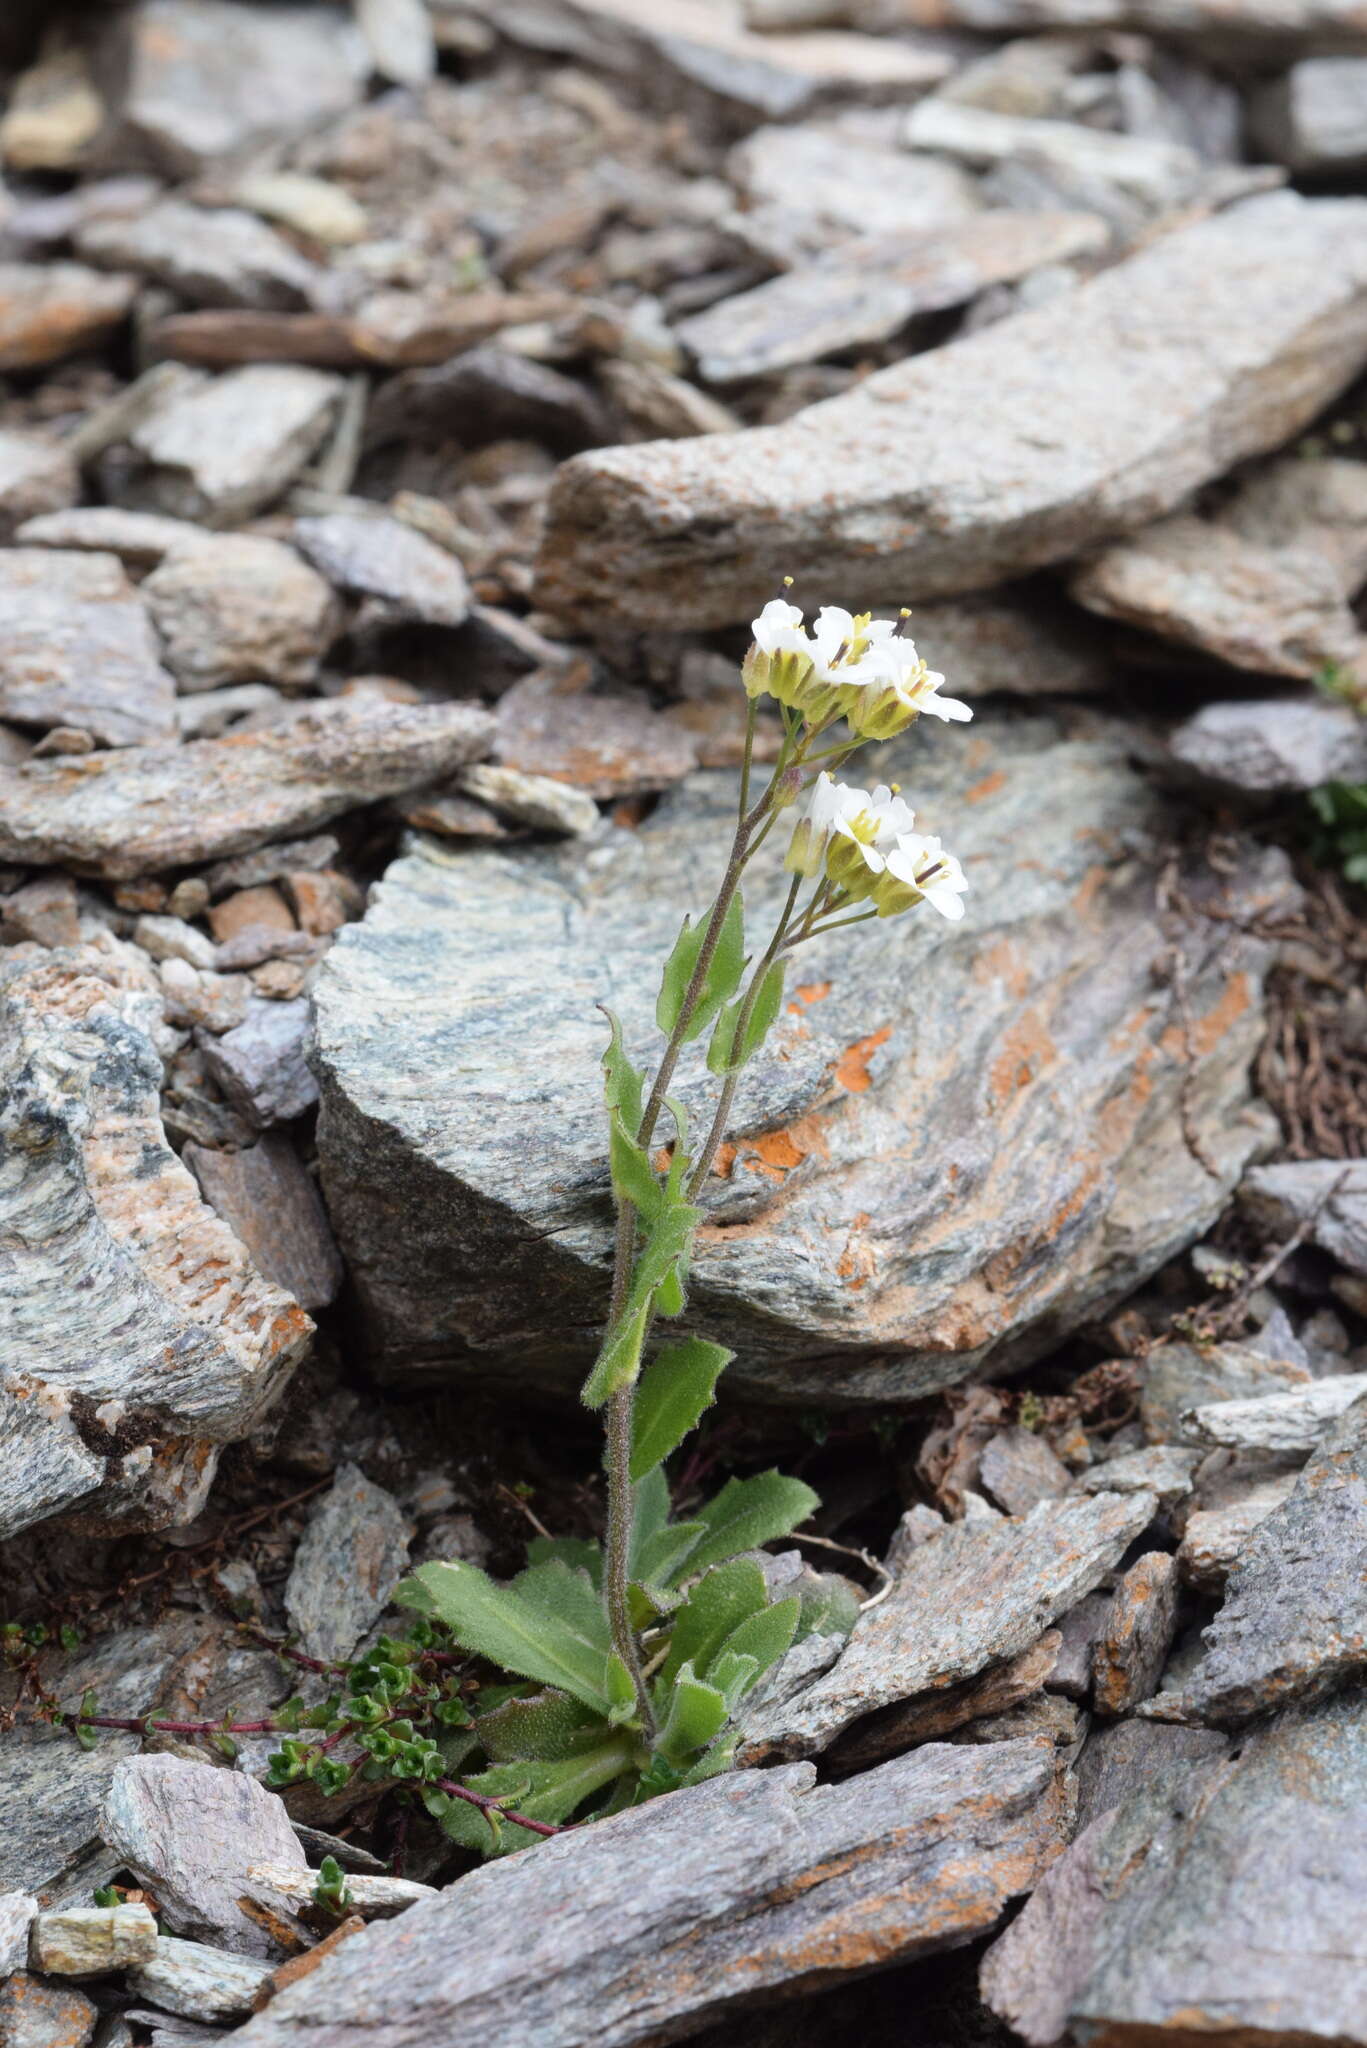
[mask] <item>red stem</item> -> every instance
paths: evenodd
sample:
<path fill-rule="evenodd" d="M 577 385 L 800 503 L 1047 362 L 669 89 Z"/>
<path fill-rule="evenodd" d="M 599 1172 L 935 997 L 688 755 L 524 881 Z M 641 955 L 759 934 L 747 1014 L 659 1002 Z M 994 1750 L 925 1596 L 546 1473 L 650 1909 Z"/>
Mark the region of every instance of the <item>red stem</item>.
<path fill-rule="evenodd" d="M 432 1781 L 435 1788 L 450 1796 L 466 1801 L 485 1812 L 494 1811 L 503 1819 L 542 1837 L 552 1837 L 572 1830 L 565 1825 L 558 1826 L 542 1822 L 503 1806 L 494 1798 L 479 1794 L 450 1780 L 441 1779 Z"/>

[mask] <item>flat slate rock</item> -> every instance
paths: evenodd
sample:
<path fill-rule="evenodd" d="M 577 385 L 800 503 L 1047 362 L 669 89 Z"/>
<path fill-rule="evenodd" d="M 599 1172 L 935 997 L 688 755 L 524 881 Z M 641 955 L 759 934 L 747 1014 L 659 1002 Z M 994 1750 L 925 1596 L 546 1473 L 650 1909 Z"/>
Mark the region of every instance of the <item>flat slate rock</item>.
<path fill-rule="evenodd" d="M 446 627 L 459 627 L 469 615 L 470 593 L 464 570 L 455 556 L 400 520 L 382 515 L 343 513 L 297 519 L 292 533 L 296 544 L 313 566 L 339 588 L 380 599 L 393 610 L 395 623 L 411 621 Z"/>
<path fill-rule="evenodd" d="M 66 725 L 86 730 L 104 747 L 128 747 L 171 738 L 175 733 L 175 681 L 161 662 L 157 640 L 142 600 L 114 555 L 24 547 L 0 550 L 0 717 L 45 729 Z"/>
<path fill-rule="evenodd" d="M 765 1756 L 808 1756 L 818 1753 L 854 1722 L 881 1707 L 948 1690 L 1032 1646 L 1052 1622 L 1092 1591 L 1152 1520 L 1157 1506 L 1152 1496 L 1102 1496 L 1043 1503 L 1025 1518 L 954 1524 L 909 1554 L 887 1598 L 861 1614 L 845 1650 L 833 1668 L 790 1699 L 746 1717 L 745 1752 L 753 1761 Z"/>
<path fill-rule="evenodd" d="M 288 1137 L 268 1132 L 258 1143 L 231 1153 L 188 1142 L 181 1155 L 196 1177 L 205 1198 L 246 1246 L 257 1269 L 311 1311 L 334 1300 L 343 1279 L 342 1263 L 316 1185 Z"/>
<path fill-rule="evenodd" d="M 161 284 L 190 304 L 288 310 L 308 306 L 320 279 L 320 270 L 255 213 L 232 207 L 205 208 L 168 196 L 139 214 L 97 217 L 82 227 L 74 238 L 78 254 L 99 266 L 129 271 Z"/>
<path fill-rule="evenodd" d="M 303 832 L 348 810 L 436 779 L 486 752 L 495 728 L 491 714 L 470 705 L 408 706 L 367 695 L 318 704 L 263 732 L 29 763 L 0 772 L 0 858 L 26 865 L 63 865 L 121 879 L 212 860 Z"/>
<path fill-rule="evenodd" d="M 128 438 L 134 462 L 118 488 L 122 503 L 213 526 L 232 525 L 273 504 L 299 475 L 327 435 L 344 388 L 340 379 L 296 363 L 250 364 L 175 392 L 136 426 Z"/>
<path fill-rule="evenodd" d="M 1315 1381 L 1308 1386 L 1242 1400 L 1227 1400 L 1185 1411 L 1181 1419 L 1184 1432 L 1190 1441 L 1242 1451 L 1305 1455 L 1314 1450 L 1342 1416 L 1367 1390 L 1367 1374 L 1342 1374 Z"/>
<path fill-rule="evenodd" d="M 221 1446 L 245 1437 L 282 1391 L 307 1346 L 313 1325 L 294 1301 L 261 1277 L 228 1227 L 203 1203 L 191 1175 L 169 1148 L 159 1115 L 162 1058 L 146 1031 L 162 1009 L 155 973 L 134 950 L 110 938 L 103 946 L 12 957 L 0 982 L 0 1068 L 6 1083 L 0 1140 L 6 1167 L 0 1201 L 7 1254 L 0 1273 L 0 1537 L 73 1506 L 92 1526 L 153 1526 L 190 1519 L 202 1504 Z"/>
<path fill-rule="evenodd" d="M 331 1662 L 348 1658 L 382 1614 L 407 1564 L 410 1528 L 395 1499 L 349 1462 L 338 1467 L 331 1490 L 313 1506 L 284 1591 L 285 1611 L 305 1653 Z"/>
<path fill-rule="evenodd" d="M 1367 1161 L 1313 1160 L 1284 1162 L 1251 1170 L 1240 1187 L 1240 1202 L 1258 1223 L 1288 1233 L 1302 1223 L 1310 1224 L 1310 1239 L 1352 1273 L 1367 1277 Z"/>
<path fill-rule="evenodd" d="M 133 302 L 137 281 L 130 276 L 106 274 L 77 263 L 29 264 L 0 261 L 0 373 L 44 366 L 76 352 L 104 345 L 123 322 Z"/>
<path fill-rule="evenodd" d="M 1223 791 L 1263 800 L 1308 792 L 1330 781 L 1367 779 L 1367 723 L 1348 706 L 1324 700 L 1287 698 L 1276 700 L 1222 701 L 1208 704 L 1175 729 L 1168 740 L 1172 761 L 1185 779 L 1194 779 Z"/>
<path fill-rule="evenodd" d="M 162 639 L 165 659 L 184 691 L 200 691 L 244 682 L 267 681 L 282 689 L 306 687 L 315 680 L 321 661 L 341 625 L 340 608 L 328 583 L 289 546 L 263 535 L 205 535 L 173 548 L 145 580 L 142 594 Z"/>
<path fill-rule="evenodd" d="M 850 18 L 886 29 L 890 21 L 909 27 L 962 28 L 1000 36 L 1046 30 L 1128 29 L 1191 42 L 1233 57 L 1259 56 L 1265 61 L 1281 52 L 1301 55 L 1306 49 L 1351 47 L 1362 34 L 1356 0 L 1241 0 L 1236 10 L 1219 0 L 851 0 Z"/>
<path fill-rule="evenodd" d="M 1189 1441 L 1181 1418 L 1187 1411 L 1236 1400 L 1256 1400 L 1265 1395 L 1310 1385 L 1313 1376 L 1303 1364 L 1264 1357 L 1246 1345 L 1230 1343 L 1200 1346 L 1172 1343 L 1157 1347 L 1150 1353 L 1140 1398 L 1140 1418 L 1151 1445 L 1178 1445 Z"/>
<path fill-rule="evenodd" d="M 1060 299 L 868 377 L 851 393 L 811 406 L 783 425 L 688 441 L 597 451 L 565 463 L 554 482 L 539 569 L 538 602 L 582 624 L 681 627 L 724 626 L 749 618 L 787 575 L 795 576 L 803 603 L 904 603 L 986 586 L 1162 516 L 1233 463 L 1282 443 L 1352 379 L 1367 359 L 1367 204 L 1273 193 L 1177 231 Z"/>
<path fill-rule="evenodd" d="M 1222 1608 L 1204 1633 L 1206 1655 L 1181 1688 L 1184 1703 L 1194 1717 L 1217 1725 L 1235 1725 L 1293 1700 L 1314 1698 L 1359 1676 L 1367 1667 L 1367 1400 L 1364 1391 L 1306 1467 L 1289 1498 L 1255 1527 L 1228 1578 Z"/>
<path fill-rule="evenodd" d="M 1221 920 L 1194 923 L 1185 941 L 1191 1034 L 1150 967 L 1170 946 L 1155 913 L 1155 882 L 1173 815 L 1127 763 L 1124 727 L 1073 739 L 1054 718 L 1015 713 L 939 742 L 898 741 L 867 769 L 903 783 L 926 819 L 949 830 L 973 885 L 965 922 L 952 928 L 925 913 L 819 943 L 797 958 L 776 1060 L 757 1061 L 740 1088 L 724 1177 L 712 1181 L 691 1280 L 690 1326 L 720 1335 L 737 1351 L 734 1386 L 791 1402 L 912 1400 L 966 1376 L 985 1359 L 1037 1354 L 1203 1233 L 1266 1126 L 1250 1102 L 1246 1070 L 1261 1033 L 1262 946 Z M 315 991 L 323 1105 L 319 1147 L 330 1212 L 366 1304 L 373 1350 L 387 1370 L 575 1384 L 604 1310 L 612 1230 L 602 1141 L 600 1001 L 619 1010 L 634 1054 L 651 1046 L 658 966 L 730 837 L 735 778 L 727 772 L 695 776 L 639 828 L 592 844 L 448 851 L 427 841 L 389 869 L 364 918 L 338 934 Z M 1286 901 L 1282 856 L 1260 853 L 1219 886 L 1225 909 Z M 1220 1181 L 1185 1150 L 1178 1111 L 1190 1052 L 1200 1139 Z M 714 1085 L 693 1055 L 679 1070 L 679 1093 L 696 1119 L 710 1116 Z M 773 915 L 785 878 L 757 861 L 750 928 Z"/>
<path fill-rule="evenodd" d="M 7 429 L 0 431 L 0 541 L 11 542 L 17 528 L 35 518 L 51 517 L 74 505 L 81 488 L 78 467 L 62 443 L 38 433 Z"/>
<path fill-rule="evenodd" d="M 325 2035 L 333 2048 L 425 2048 L 435 2040 L 535 2041 L 539 2048 L 609 2048 L 691 2032 L 736 2003 L 848 1981 L 855 1973 L 953 1947 L 994 1926 L 1008 1899 L 1031 1887 L 1058 1844 L 1062 1802 L 1051 1751 L 1033 1740 L 966 1749 L 930 1745 L 838 1786 L 815 1786 L 809 1764 L 724 1776 L 484 1867 L 393 1921 L 379 1923 L 339 1946 L 306 1980 L 283 1991 L 234 2038 L 240 2048 L 281 2048 Z"/>
<path fill-rule="evenodd" d="M 1367 160 L 1367 56 L 1348 54 L 1307 58 L 1252 93 L 1249 105 L 1250 135 L 1260 151 L 1296 172 L 1328 174 L 1359 169 Z"/>
<path fill-rule="evenodd" d="M 1165 1768 L 1155 1758 L 1149 1783 L 1092 1822 L 1046 1875 L 1035 1895 L 984 1960 L 981 1982 L 987 2005 L 1036 2048 L 1067 2038 L 1114 2048 L 1141 2041 L 1160 2048 L 1219 2038 L 1251 2043 L 1322 2043 L 1361 2048 L 1367 2033 L 1367 1696 L 1360 1691 L 1285 1713 L 1246 1737 L 1232 1756 L 1178 1756 Z"/>

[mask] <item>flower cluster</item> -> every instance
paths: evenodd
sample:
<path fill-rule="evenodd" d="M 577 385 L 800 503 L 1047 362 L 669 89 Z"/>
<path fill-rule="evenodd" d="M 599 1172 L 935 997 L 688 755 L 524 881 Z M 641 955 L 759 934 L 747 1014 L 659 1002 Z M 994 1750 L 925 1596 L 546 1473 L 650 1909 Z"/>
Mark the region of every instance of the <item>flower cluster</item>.
<path fill-rule="evenodd" d="M 906 614 L 895 623 L 829 606 L 820 609 L 810 634 L 804 626 L 802 610 L 781 598 L 770 601 L 752 624 L 753 643 L 744 666 L 744 682 L 751 697 L 767 693 L 799 713 L 815 731 L 843 717 L 862 739 L 889 739 L 924 712 L 945 720 L 968 720 L 972 714 L 967 704 L 938 694 L 945 677 L 929 668 L 903 630 Z"/>
<path fill-rule="evenodd" d="M 805 810 L 795 826 L 785 864 L 792 870 L 812 877 L 823 868 L 841 903 L 870 901 L 880 917 L 894 915 L 925 900 L 952 921 L 964 915 L 963 895 L 968 885 L 959 862 L 942 848 L 939 839 L 913 831 L 914 815 L 895 790 L 881 784 L 870 792 L 836 782 L 823 771 L 811 787 Z"/>

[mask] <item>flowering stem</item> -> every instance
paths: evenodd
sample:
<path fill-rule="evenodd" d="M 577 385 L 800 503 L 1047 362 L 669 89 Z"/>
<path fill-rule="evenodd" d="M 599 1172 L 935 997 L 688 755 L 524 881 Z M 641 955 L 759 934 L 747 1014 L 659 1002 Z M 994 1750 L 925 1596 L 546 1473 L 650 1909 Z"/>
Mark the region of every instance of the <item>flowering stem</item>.
<path fill-rule="evenodd" d="M 742 1042 L 764 978 L 783 946 L 802 881 L 802 874 L 795 874 L 780 918 L 766 951 L 751 977 L 732 1038 L 733 1046 Z M 710 1175 L 716 1154 L 725 1135 L 739 1078 L 738 1068 L 726 1075 L 708 1136 L 687 1186 L 688 1199 L 695 1200 Z"/>

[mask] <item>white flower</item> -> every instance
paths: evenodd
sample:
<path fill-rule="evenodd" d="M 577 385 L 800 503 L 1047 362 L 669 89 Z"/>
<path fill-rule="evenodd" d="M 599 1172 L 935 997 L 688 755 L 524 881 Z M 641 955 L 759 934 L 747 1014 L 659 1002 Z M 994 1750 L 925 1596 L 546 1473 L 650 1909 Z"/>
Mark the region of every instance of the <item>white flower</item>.
<path fill-rule="evenodd" d="M 818 612 L 811 635 L 811 654 L 817 674 L 827 683 L 864 686 L 882 679 L 887 672 L 886 647 L 896 631 L 892 621 L 872 621 L 867 613 L 856 617 L 840 607 L 826 606 Z"/>
<path fill-rule="evenodd" d="M 909 638 L 900 636 L 891 640 L 886 651 L 891 663 L 891 681 L 899 697 L 917 712 L 927 713 L 946 721 L 970 721 L 973 715 L 971 708 L 960 700 L 939 697 L 938 693 L 945 680 L 943 674 L 930 670 Z"/>
<path fill-rule="evenodd" d="M 865 896 L 885 867 L 887 855 L 914 823 L 914 814 L 895 790 L 880 784 L 872 792 L 837 783 L 823 770 L 809 791 L 806 811 L 796 824 L 786 863 L 792 869 L 812 876 L 825 861 L 828 876 L 853 896 Z"/>
<path fill-rule="evenodd" d="M 811 651 L 803 625 L 803 614 L 800 608 L 778 597 L 769 601 L 752 624 L 752 638 L 765 655 L 786 654 L 810 655 Z"/>
<path fill-rule="evenodd" d="M 925 899 L 944 916 L 957 922 L 964 914 L 963 894 L 969 886 L 959 862 L 943 848 L 938 837 L 909 833 L 900 835 L 894 848 L 886 858 L 884 883 L 875 893 L 880 915 L 892 915 Z"/>

